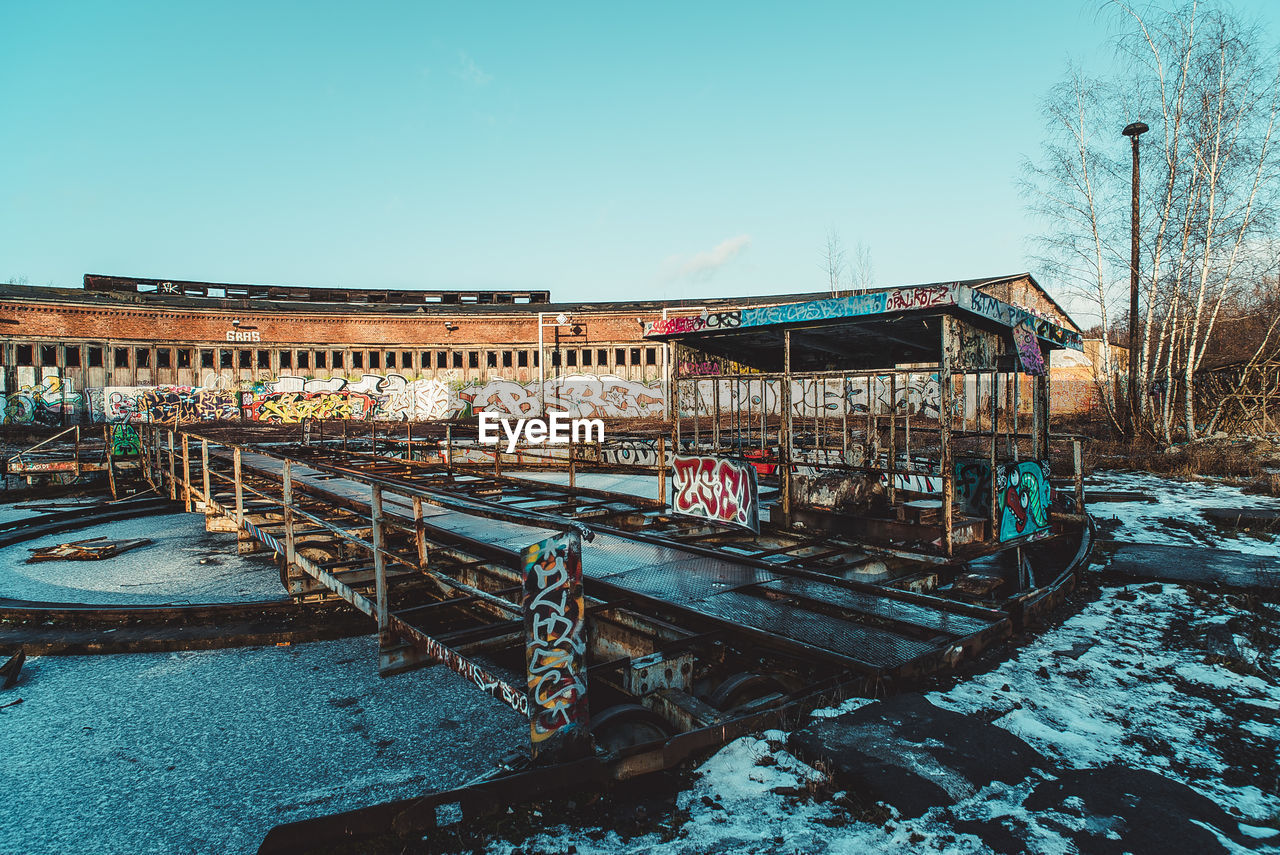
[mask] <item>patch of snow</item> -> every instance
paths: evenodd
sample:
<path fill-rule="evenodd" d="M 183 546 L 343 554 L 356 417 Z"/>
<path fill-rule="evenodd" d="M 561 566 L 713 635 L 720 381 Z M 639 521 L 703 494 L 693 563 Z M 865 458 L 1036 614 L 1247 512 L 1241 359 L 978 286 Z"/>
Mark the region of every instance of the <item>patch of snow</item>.
<path fill-rule="evenodd" d="M 89 528 L 47 536 L 12 546 L 0 553 L 0 597 L 49 602 L 84 602 L 121 605 L 176 603 L 206 603 L 280 599 L 286 596 L 275 565 L 267 555 L 238 556 L 235 533 L 206 533 L 203 515 L 179 513 L 112 522 Z M 96 537 L 118 540 L 148 537 L 154 542 L 103 560 L 27 562 L 32 549 Z"/>

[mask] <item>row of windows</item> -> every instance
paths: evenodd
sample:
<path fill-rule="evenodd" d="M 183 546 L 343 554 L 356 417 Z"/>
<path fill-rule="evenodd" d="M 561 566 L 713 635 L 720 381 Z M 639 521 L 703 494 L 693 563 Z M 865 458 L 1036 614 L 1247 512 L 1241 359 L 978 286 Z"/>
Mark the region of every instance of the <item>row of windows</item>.
<path fill-rule="evenodd" d="M 351 369 L 473 369 L 484 368 L 539 367 L 539 353 L 535 350 L 446 350 L 417 352 L 405 351 L 282 350 L 278 352 L 280 370 L 344 369 L 348 354 Z M 200 368 L 272 369 L 271 350 L 227 349 L 155 348 L 155 368 L 191 368 L 197 352 Z M 562 348 L 551 351 L 551 365 L 558 367 L 608 367 L 611 350 L 615 367 L 636 366 L 654 366 L 658 364 L 657 347 L 612 348 Z M 19 344 L 15 346 L 14 358 L 17 366 L 37 365 L 52 367 L 58 365 L 59 349 L 63 350 L 64 365 L 68 367 L 103 366 L 104 348 L 97 347 Z M 114 368 L 151 368 L 152 348 L 111 347 Z"/>

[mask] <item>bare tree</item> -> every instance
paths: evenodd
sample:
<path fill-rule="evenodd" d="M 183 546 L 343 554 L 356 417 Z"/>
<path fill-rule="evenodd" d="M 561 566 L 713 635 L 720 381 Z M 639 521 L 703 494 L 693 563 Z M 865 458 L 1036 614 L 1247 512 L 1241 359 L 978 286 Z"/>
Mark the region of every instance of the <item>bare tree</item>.
<path fill-rule="evenodd" d="M 837 231 L 833 227 L 828 229 L 822 262 L 824 270 L 827 274 L 829 286 L 832 296 L 836 296 L 839 292 L 841 283 L 846 267 L 846 252 L 842 241 Z"/>
<path fill-rule="evenodd" d="M 1110 288 L 1127 270 L 1128 223 L 1119 214 L 1127 209 L 1129 186 L 1120 167 L 1127 147 L 1117 131 L 1131 120 L 1148 121 L 1153 132 L 1144 138 L 1141 284 L 1145 300 L 1137 384 L 1142 411 L 1133 421 L 1169 443 L 1176 400 L 1180 403 L 1182 433 L 1190 440 L 1198 435 L 1195 382 L 1225 307 L 1238 290 L 1248 288 L 1267 230 L 1273 227 L 1280 202 L 1280 174 L 1274 136 L 1280 105 L 1280 62 L 1259 31 L 1223 7 L 1193 2 L 1176 9 L 1140 9 L 1116 1 L 1124 32 L 1120 42 L 1127 63 L 1124 77 L 1113 82 L 1088 80 L 1075 68 L 1050 95 L 1046 109 L 1052 125 L 1041 159 L 1026 170 L 1031 207 L 1052 223 L 1040 240 L 1051 273 L 1091 293 L 1106 330 L 1117 313 Z M 1164 394 L 1158 412 L 1149 405 L 1152 384 Z M 1102 371 L 1112 370 L 1104 353 Z"/>
<path fill-rule="evenodd" d="M 865 290 L 874 287 L 875 274 L 873 261 L 870 247 L 865 243 L 859 240 L 855 249 L 849 277 L 851 290 Z"/>

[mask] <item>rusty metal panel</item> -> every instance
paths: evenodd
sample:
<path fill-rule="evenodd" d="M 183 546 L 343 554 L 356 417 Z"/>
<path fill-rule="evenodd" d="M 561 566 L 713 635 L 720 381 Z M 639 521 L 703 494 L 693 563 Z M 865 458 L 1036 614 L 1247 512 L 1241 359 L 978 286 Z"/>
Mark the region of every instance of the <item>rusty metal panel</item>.
<path fill-rule="evenodd" d="M 531 740 L 533 756 L 559 760 L 581 755 L 590 750 L 585 651 L 581 537 L 575 530 L 552 536 L 523 550 L 525 638 Z"/>

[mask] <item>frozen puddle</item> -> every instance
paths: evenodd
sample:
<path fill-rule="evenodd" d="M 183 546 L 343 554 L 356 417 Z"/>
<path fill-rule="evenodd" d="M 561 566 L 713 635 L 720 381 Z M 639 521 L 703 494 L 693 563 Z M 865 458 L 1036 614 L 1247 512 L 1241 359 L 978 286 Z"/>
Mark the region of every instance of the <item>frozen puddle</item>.
<path fill-rule="evenodd" d="M 238 556 L 235 534 L 205 532 L 202 514 L 177 513 L 120 521 L 43 537 L 0 550 L 0 597 L 47 602 L 79 602 L 120 605 L 231 602 L 284 598 L 284 592 L 276 565 L 266 556 Z M 33 548 L 50 546 L 102 536 L 111 539 L 151 538 L 152 543 L 104 560 L 27 562 Z"/>
<path fill-rule="evenodd" d="M 377 677 L 376 638 L 365 637 L 295 646 L 178 653 L 80 657 L 42 657 L 28 660 L 20 683 L 0 696 L 0 702 L 23 698 L 23 703 L 0 711 L 0 792 L 5 793 L 4 822 L 0 824 L 0 853 L 218 853 L 255 851 L 270 828 L 279 824 L 464 784 L 512 751 L 527 750 L 528 722 L 443 667 L 423 669 L 385 679 Z"/>

